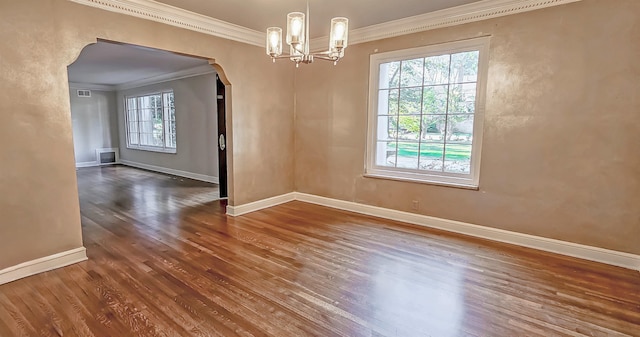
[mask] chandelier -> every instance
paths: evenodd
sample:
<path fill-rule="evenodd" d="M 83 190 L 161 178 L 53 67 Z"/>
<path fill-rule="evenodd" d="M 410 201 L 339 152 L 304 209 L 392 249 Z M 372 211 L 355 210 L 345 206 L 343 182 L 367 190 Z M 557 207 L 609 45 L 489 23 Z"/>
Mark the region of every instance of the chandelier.
<path fill-rule="evenodd" d="M 322 52 L 310 53 L 309 46 L 309 5 L 307 1 L 306 15 L 300 12 L 292 12 L 287 15 L 287 29 L 286 42 L 290 47 L 290 51 L 288 55 L 282 55 L 282 29 L 278 27 L 271 27 L 267 28 L 266 42 L 266 52 L 272 59 L 274 63 L 277 58 L 288 58 L 295 63 L 297 68 L 301 62 L 307 64 L 314 62 L 314 57 L 323 60 L 333 61 L 335 65 L 344 55 L 344 50 L 347 46 L 348 36 L 348 19 L 344 17 L 336 17 L 331 20 L 331 27 L 329 41 L 329 50 Z"/>

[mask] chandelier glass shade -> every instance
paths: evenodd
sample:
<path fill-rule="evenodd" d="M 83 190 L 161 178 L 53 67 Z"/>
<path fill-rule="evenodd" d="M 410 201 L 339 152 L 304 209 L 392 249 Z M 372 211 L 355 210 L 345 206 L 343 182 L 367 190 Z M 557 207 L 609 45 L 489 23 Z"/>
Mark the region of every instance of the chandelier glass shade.
<path fill-rule="evenodd" d="M 297 12 L 292 12 L 287 15 L 287 22 L 286 43 L 289 47 L 289 55 L 283 55 L 283 32 L 281 28 L 277 27 L 271 27 L 267 28 L 266 41 L 266 52 L 274 61 L 279 58 L 287 58 L 296 63 L 296 68 L 301 63 L 312 63 L 315 58 L 336 62 L 344 56 L 344 50 L 348 44 L 348 19 L 344 17 L 336 17 L 331 20 L 331 28 L 329 38 L 329 47 L 327 51 L 321 52 L 311 53 L 309 47 L 309 7 L 307 2 L 307 13 Z"/>

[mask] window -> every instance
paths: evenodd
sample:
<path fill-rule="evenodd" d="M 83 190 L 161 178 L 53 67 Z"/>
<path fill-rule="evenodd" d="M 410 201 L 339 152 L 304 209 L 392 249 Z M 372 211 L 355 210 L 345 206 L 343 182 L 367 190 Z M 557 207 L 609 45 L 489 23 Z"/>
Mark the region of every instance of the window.
<path fill-rule="evenodd" d="M 474 188 L 478 186 L 479 166 L 489 37 L 371 55 L 369 121 L 366 173 L 369 176 L 418 181 Z"/>
<path fill-rule="evenodd" d="M 127 146 L 128 148 L 152 151 L 176 153 L 176 123 L 175 114 L 174 95 L 172 91 L 136 96 L 130 96 L 125 98 L 125 103 L 127 130 Z"/>

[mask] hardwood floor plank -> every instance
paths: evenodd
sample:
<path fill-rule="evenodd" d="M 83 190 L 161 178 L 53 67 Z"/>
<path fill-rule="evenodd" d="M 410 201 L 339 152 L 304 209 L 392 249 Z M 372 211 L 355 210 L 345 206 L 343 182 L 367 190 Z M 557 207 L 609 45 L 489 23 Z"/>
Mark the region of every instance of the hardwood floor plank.
<path fill-rule="evenodd" d="M 234 218 L 225 216 L 225 201 L 216 201 L 218 189 L 215 185 L 120 166 L 80 169 L 78 175 L 83 237 L 90 260 L 0 286 L 0 336 L 214 336 L 227 337 L 346 336 L 350 337 L 543 336 L 640 336 L 640 276 L 638 272 L 568 257 L 298 202 L 292 202 Z"/>
<path fill-rule="evenodd" d="M 18 308 L 13 305 L 7 296 L 0 292 L 0 300 L 3 304 L 0 308 L 0 320 L 4 323 L 1 327 L 4 329 L 0 331 L 0 336 L 4 335 L 11 336 L 35 336 L 36 333 L 35 329 Z"/>

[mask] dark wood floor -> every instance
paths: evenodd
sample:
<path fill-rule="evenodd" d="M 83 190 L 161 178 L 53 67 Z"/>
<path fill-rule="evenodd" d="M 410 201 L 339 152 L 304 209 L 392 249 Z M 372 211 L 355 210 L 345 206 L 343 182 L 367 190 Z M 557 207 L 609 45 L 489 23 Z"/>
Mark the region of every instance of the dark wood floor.
<path fill-rule="evenodd" d="M 0 336 L 392 336 L 640 336 L 640 274 L 634 271 L 354 214 L 299 202 L 294 202 L 235 218 L 225 216 L 223 201 L 214 201 L 217 191 L 210 185 L 123 167 L 109 167 L 78 170 L 84 242 L 90 256 L 88 261 L 0 286 Z"/>

